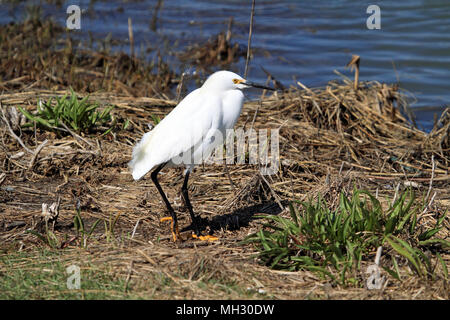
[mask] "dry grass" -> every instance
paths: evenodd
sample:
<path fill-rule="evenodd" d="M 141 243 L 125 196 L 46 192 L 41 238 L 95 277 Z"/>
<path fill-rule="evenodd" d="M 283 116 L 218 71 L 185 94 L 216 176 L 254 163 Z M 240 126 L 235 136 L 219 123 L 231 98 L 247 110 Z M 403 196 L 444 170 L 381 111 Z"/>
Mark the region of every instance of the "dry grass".
<path fill-rule="evenodd" d="M 237 42 L 232 43 L 232 31 L 231 31 L 233 20 L 230 18 L 227 32 L 220 32 L 219 34 L 212 36 L 209 40 L 204 43 L 192 45 L 183 52 L 178 54 L 179 59 L 184 62 L 195 65 L 205 70 L 209 70 L 215 66 L 219 66 L 223 68 L 229 66 L 234 62 L 238 61 L 240 57 L 244 57 L 246 54 L 246 50 L 240 47 Z"/>
<path fill-rule="evenodd" d="M 51 20 L 28 20 L 22 23 L 16 23 L 0 26 L 0 76 L 2 80 L 0 84 L 0 91 L 25 91 L 35 88 L 45 88 L 54 90 L 65 89 L 71 86 L 78 92 L 92 92 L 100 90 L 133 96 L 158 96 L 165 97 L 173 85 L 176 75 L 160 57 L 149 63 L 126 54 L 122 52 L 118 53 L 111 52 L 110 48 L 114 41 L 102 41 L 100 49 L 94 49 L 94 44 L 82 45 L 68 34 L 64 34 L 64 29 Z"/>
<path fill-rule="evenodd" d="M 393 197 L 397 185 L 414 185 L 421 193 L 426 193 L 432 180 L 432 193 L 437 192 L 434 201 L 422 217 L 425 223 L 433 224 L 435 213 L 442 213 L 450 202 L 448 165 L 449 161 L 448 120 L 429 135 L 411 127 L 398 110 L 406 105 L 396 87 L 375 82 L 363 84 L 358 91 L 354 91 L 350 80 L 343 83 L 330 83 L 326 88 L 294 90 L 245 104 L 238 126 L 248 128 L 280 128 L 280 146 L 281 168 L 275 176 L 261 176 L 256 165 L 230 165 L 230 176 L 236 188 L 232 186 L 221 165 L 199 166 L 192 176 L 190 190 L 194 209 L 202 216 L 204 232 L 212 232 L 221 239 L 218 243 L 204 244 L 189 240 L 179 243 L 171 242 L 167 226 L 160 224 L 159 218 L 165 215 L 160 198 L 150 180 L 133 181 L 126 165 L 130 158 L 132 146 L 147 128 L 151 113 L 163 117 L 175 105 L 174 101 L 148 98 L 135 98 L 106 93 L 92 94 L 90 98 L 104 105 L 117 105 L 113 112 L 116 117 L 130 119 L 132 126 L 127 130 L 119 130 L 105 137 L 92 136 L 59 138 L 51 132 L 29 129 L 15 132 L 31 152 L 25 151 L 4 124 L 0 127 L 1 155 L 0 203 L 1 219 L 0 223 L 2 248 L 7 253 L 17 249 L 28 251 L 44 244 L 34 236 L 23 231 L 32 226 L 34 216 L 40 215 L 42 203 L 50 203 L 61 197 L 60 213 L 54 232 L 65 248 L 67 261 L 71 259 L 72 252 L 86 251 L 88 255 L 76 254 L 76 263 L 83 265 L 85 259 L 96 265 L 107 265 L 114 276 L 128 278 L 128 289 L 142 297 L 165 298 L 265 298 L 288 299 L 317 298 L 383 299 L 448 299 L 447 285 L 441 281 L 428 281 L 410 275 L 401 282 L 391 279 L 383 290 L 375 292 L 360 288 L 331 287 L 327 282 L 308 272 L 281 272 L 259 265 L 252 246 L 239 244 L 247 235 L 259 229 L 261 224 L 253 216 L 262 213 L 288 215 L 280 207 L 290 200 L 301 200 L 321 194 L 333 201 L 341 190 L 351 189 L 353 185 Z M 107 241 L 107 231 L 101 223 L 88 243 L 87 249 L 78 249 L 81 239 L 75 238 L 72 224 L 77 200 L 83 217 L 89 227 L 97 219 L 109 221 L 117 217 L 113 240 Z M 161 174 L 161 182 L 178 212 L 185 239 L 190 234 L 188 214 L 184 212 L 180 201 L 181 169 L 170 169 Z M 40 90 L 1 95 L 3 109 L 18 105 L 34 110 L 37 100 L 64 93 Z M 449 223 L 447 219 L 445 232 L 439 237 L 449 238 Z M 35 156 L 35 150 L 47 138 L 48 142 Z M 449 254 L 443 256 L 448 265 Z"/>

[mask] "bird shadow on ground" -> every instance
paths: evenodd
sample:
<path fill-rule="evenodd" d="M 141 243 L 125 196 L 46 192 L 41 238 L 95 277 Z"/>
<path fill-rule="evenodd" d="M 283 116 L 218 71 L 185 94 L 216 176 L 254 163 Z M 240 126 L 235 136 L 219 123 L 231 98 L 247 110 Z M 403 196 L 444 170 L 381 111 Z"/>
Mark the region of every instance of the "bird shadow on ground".
<path fill-rule="evenodd" d="M 208 228 L 211 234 L 215 231 L 225 230 L 234 231 L 244 227 L 248 227 L 250 222 L 255 219 L 259 219 L 254 215 L 265 214 L 276 215 L 280 214 L 283 210 L 276 201 L 270 201 L 259 204 L 239 208 L 228 214 L 223 214 L 215 216 L 210 219 L 209 218 L 197 217 L 199 224 L 200 231 L 204 231 Z M 193 230 L 192 224 L 183 229 L 182 231 Z M 281 205 L 284 207 L 288 205 L 288 201 L 281 201 Z"/>

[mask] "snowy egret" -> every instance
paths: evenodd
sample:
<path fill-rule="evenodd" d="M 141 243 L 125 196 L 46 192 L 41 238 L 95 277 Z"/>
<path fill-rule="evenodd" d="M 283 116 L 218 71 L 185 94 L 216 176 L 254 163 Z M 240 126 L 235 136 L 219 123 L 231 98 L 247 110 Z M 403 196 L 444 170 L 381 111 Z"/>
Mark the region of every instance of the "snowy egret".
<path fill-rule="evenodd" d="M 243 89 L 251 87 L 273 90 L 274 89 L 247 81 L 240 76 L 230 71 L 218 71 L 211 75 L 202 86 L 189 94 L 159 123 L 149 132 L 145 133 L 140 141 L 134 148 L 129 166 L 134 179 L 138 180 L 152 169 L 151 178 L 162 198 L 171 216 L 160 220 L 163 221 L 171 221 L 171 229 L 174 241 L 180 238 L 176 214 L 160 185 L 157 178 L 158 173 L 165 167 L 182 165 L 186 167 L 184 180 L 181 190 L 181 195 L 190 214 L 194 231 L 193 237 L 203 240 L 214 240 L 218 238 L 207 236 L 201 236 L 198 223 L 188 196 L 188 183 L 189 175 L 196 163 L 195 159 L 206 159 L 223 140 L 217 138 L 217 133 L 223 137 L 227 129 L 233 128 L 241 112 L 244 98 Z"/>

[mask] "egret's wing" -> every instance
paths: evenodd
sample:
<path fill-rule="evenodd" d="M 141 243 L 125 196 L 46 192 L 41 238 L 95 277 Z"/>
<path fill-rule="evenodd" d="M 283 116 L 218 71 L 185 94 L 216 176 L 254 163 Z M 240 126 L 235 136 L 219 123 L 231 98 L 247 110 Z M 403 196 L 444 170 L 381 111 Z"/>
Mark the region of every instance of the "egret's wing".
<path fill-rule="evenodd" d="M 217 121 L 217 118 L 221 116 L 221 101 L 218 96 L 208 94 L 200 89 L 192 92 L 181 101 L 153 130 L 145 134 L 141 140 L 135 147 L 133 151 L 133 157 L 129 164 L 134 179 L 138 180 L 154 167 L 159 164 L 164 163 L 181 154 L 187 151 L 202 141 L 203 138 Z"/>
<path fill-rule="evenodd" d="M 221 104 L 222 102 L 222 113 L 220 117 L 214 119 L 211 128 L 205 135 L 199 144 L 195 146 L 193 151 L 194 155 L 195 163 L 200 163 L 196 161 L 200 158 L 202 162 L 208 159 L 214 150 L 217 150 L 216 156 L 218 156 L 217 160 L 221 161 L 224 159 L 220 159 L 222 156 L 223 149 L 215 149 L 225 142 L 227 130 L 233 128 L 240 114 L 244 97 L 242 91 L 238 90 L 231 90 L 222 95 Z"/>

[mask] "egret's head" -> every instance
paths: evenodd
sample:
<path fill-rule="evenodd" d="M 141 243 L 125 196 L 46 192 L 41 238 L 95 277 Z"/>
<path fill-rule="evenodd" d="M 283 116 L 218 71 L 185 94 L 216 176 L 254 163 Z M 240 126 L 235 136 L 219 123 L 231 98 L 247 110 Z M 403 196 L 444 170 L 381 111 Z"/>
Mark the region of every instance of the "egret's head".
<path fill-rule="evenodd" d="M 203 87 L 213 88 L 224 91 L 229 90 L 233 90 L 235 89 L 242 90 L 246 88 L 253 87 L 271 90 L 275 90 L 274 89 L 248 81 L 237 74 L 229 71 L 218 71 L 213 74 L 207 79 L 203 85 Z"/>
<path fill-rule="evenodd" d="M 240 77 L 238 78 L 233 78 L 232 81 L 236 88 L 241 90 L 247 88 L 251 87 L 245 83 L 248 82 L 244 79 Z"/>

